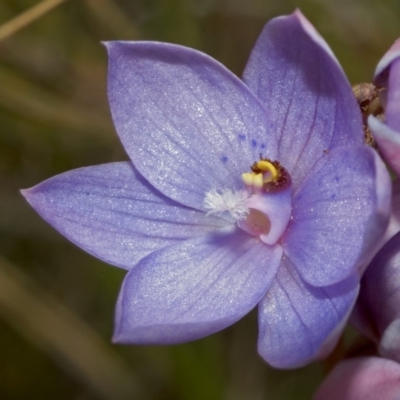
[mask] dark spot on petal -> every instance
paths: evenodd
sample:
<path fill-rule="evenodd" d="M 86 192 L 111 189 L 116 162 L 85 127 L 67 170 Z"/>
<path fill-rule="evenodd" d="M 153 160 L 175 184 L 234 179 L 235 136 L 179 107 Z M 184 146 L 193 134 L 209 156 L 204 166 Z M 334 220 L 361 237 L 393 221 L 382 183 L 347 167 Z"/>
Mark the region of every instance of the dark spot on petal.
<path fill-rule="evenodd" d="M 226 156 L 222 156 L 221 159 L 222 162 L 225 163 L 228 161 L 228 157 Z"/>
<path fill-rule="evenodd" d="M 240 134 L 239 133 L 238 138 L 240 141 L 244 141 L 246 139 L 246 135 L 242 134 Z"/>
<path fill-rule="evenodd" d="M 251 142 L 252 146 L 252 147 L 256 148 L 257 146 L 257 141 L 254 139 L 253 138 Z"/>
<path fill-rule="evenodd" d="M 336 194 L 332 194 L 331 197 L 332 200 L 336 200 L 337 197 Z"/>
<path fill-rule="evenodd" d="M 335 182 L 339 182 L 340 181 L 340 177 L 339 176 L 335 176 L 335 179 L 334 177 Z"/>
<path fill-rule="evenodd" d="M 261 145 L 261 149 L 265 149 L 266 145 L 264 143 L 262 144 Z"/>

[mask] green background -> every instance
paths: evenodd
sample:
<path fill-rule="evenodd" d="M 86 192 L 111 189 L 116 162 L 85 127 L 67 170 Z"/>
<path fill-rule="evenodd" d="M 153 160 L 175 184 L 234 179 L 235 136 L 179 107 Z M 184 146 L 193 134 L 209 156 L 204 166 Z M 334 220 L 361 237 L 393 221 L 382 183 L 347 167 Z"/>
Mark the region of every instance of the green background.
<path fill-rule="evenodd" d="M 208 338 L 184 345 L 165 347 L 116 346 L 110 343 L 115 302 L 125 272 L 94 259 L 70 243 L 39 218 L 19 193 L 19 189 L 30 187 L 53 175 L 78 167 L 128 159 L 113 129 L 106 96 L 106 54 L 100 40 L 153 40 L 179 43 L 206 52 L 240 76 L 252 46 L 265 23 L 273 17 L 290 13 L 298 6 L 332 47 L 352 83 L 371 80 L 376 63 L 400 33 L 400 1 L 312 0 L 297 1 L 283 0 L 69 0 L 12 36 L 0 41 L 0 399 L 60 399 L 93 400 L 97 399 L 192 400 L 274 400 L 309 399 L 323 377 L 323 366 L 317 363 L 299 370 L 283 371 L 270 369 L 256 353 L 257 320 L 254 312 L 235 325 Z M 0 25 L 39 2 L 30 0 L 0 0 Z"/>

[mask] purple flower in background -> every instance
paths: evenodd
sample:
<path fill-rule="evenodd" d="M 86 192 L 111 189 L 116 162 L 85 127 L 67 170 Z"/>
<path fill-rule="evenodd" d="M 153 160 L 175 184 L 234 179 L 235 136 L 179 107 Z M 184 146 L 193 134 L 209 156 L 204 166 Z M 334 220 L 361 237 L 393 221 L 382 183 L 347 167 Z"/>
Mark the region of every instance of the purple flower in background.
<path fill-rule="evenodd" d="M 397 174 L 400 175 L 400 40 L 397 40 L 382 58 L 378 64 L 375 72 L 374 83 L 380 87 L 384 88 L 381 98 L 385 112 L 385 121 L 383 122 L 373 116 L 368 117 L 368 125 L 381 152 L 386 160 Z"/>
<path fill-rule="evenodd" d="M 387 225 L 391 195 L 390 180 L 384 165 L 374 151 L 364 145 L 361 116 L 348 81 L 328 46 L 302 14 L 297 10 L 293 15 L 277 18 L 267 24 L 253 50 L 242 81 L 213 59 L 197 51 L 172 44 L 145 42 L 112 42 L 107 44 L 110 59 L 108 95 L 115 127 L 131 161 L 83 168 L 56 176 L 23 193 L 39 214 L 69 239 L 96 257 L 128 270 L 117 304 L 114 341 L 121 343 L 170 344 L 194 340 L 223 329 L 241 318 L 258 304 L 259 320 L 258 352 L 273 366 L 287 368 L 300 366 L 326 354 L 335 343 L 347 319 L 358 292 L 360 268 L 369 261 Z"/>
<path fill-rule="evenodd" d="M 386 400 L 398 400 L 400 397 L 400 365 L 393 361 L 375 357 L 361 357 L 340 362 L 327 377 L 314 395 L 313 400 L 375 400 L 379 399 Z"/>
<path fill-rule="evenodd" d="M 368 267 L 361 282 L 360 295 L 352 317 L 352 321 L 359 330 L 377 344 L 379 354 L 384 357 L 400 362 L 400 231 L 390 239 L 378 253 Z"/>

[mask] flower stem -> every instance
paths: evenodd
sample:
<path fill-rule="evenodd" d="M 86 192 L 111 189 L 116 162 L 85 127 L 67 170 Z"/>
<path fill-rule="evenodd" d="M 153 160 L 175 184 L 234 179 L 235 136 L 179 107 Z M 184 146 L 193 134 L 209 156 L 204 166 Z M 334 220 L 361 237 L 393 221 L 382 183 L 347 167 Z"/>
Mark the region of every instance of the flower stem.
<path fill-rule="evenodd" d="M 67 0 L 43 0 L 43 1 L 24 12 L 20 14 L 16 17 L 0 26 L 0 41 L 14 34 L 28 25 L 38 19 L 57 6 L 66 1 Z"/>

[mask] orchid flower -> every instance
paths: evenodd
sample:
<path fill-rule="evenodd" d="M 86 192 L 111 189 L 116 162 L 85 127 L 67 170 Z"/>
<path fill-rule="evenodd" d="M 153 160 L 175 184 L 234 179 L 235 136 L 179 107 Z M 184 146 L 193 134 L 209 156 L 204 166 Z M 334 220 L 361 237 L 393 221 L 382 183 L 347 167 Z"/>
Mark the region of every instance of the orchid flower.
<path fill-rule="evenodd" d="M 338 364 L 319 387 L 312 400 L 375 400 L 379 399 L 390 400 L 398 400 L 400 397 L 400 364 L 393 361 L 376 357 L 361 357 L 343 361 Z"/>
<path fill-rule="evenodd" d="M 368 125 L 375 139 L 384 158 L 397 174 L 400 176 L 400 40 L 397 40 L 382 58 L 379 62 L 375 71 L 374 82 L 378 87 L 383 88 L 381 98 L 385 112 L 385 121 L 382 121 L 372 115 L 368 117 Z"/>
<path fill-rule="evenodd" d="M 368 267 L 361 282 L 360 296 L 358 300 L 352 316 L 352 321 L 357 328 L 366 336 L 372 340 L 378 347 L 378 351 L 381 356 L 400 362 L 400 231 L 388 241 L 385 245 L 378 253 Z"/>
<path fill-rule="evenodd" d="M 44 219 L 77 245 L 106 262 L 128 270 L 117 302 L 114 342 L 130 344 L 176 344 L 201 338 L 228 327 L 258 306 L 259 322 L 258 352 L 267 362 L 278 368 L 292 368 L 304 365 L 327 354 L 335 344 L 345 324 L 358 293 L 360 268 L 372 258 L 388 223 L 391 193 L 390 178 L 384 165 L 374 150 L 364 145 L 361 115 L 349 84 L 330 48 L 300 12 L 274 19 L 266 25 L 252 52 L 241 81 L 216 60 L 200 52 L 177 45 L 154 42 L 106 42 L 109 57 L 108 92 L 112 116 L 119 137 L 131 161 L 99 165 L 66 172 L 23 192 L 27 200 Z"/>

